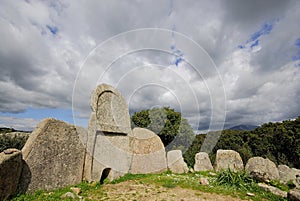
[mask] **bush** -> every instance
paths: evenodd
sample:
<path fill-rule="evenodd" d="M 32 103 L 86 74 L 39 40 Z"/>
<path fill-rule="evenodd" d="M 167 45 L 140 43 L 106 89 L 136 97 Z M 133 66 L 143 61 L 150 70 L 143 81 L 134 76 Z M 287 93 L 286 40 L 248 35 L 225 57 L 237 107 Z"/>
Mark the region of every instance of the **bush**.
<path fill-rule="evenodd" d="M 241 156 L 245 164 L 248 160 L 248 159 L 254 156 L 259 156 L 270 159 L 276 164 L 285 164 L 291 167 L 300 168 L 300 115 L 297 119 L 274 123 L 267 123 L 262 125 L 254 130 L 249 131 L 227 130 L 223 130 L 218 142 L 210 154 L 210 158 L 213 164 L 214 162 L 215 156 L 217 149 L 229 149 L 237 151 Z M 185 158 L 188 162 L 190 166 L 194 166 L 194 155 L 200 151 L 205 138 L 213 133 L 202 135 L 196 135 L 194 142 L 189 148 L 185 155 Z"/>
<path fill-rule="evenodd" d="M 255 183 L 254 179 L 248 174 L 245 171 L 235 172 L 229 169 L 225 170 L 224 170 L 217 173 L 217 177 L 216 181 L 217 185 L 229 186 L 240 190 L 248 190 L 252 189 Z"/>
<path fill-rule="evenodd" d="M 11 148 L 15 148 L 21 150 L 25 144 L 28 138 L 28 136 L 23 135 L 25 136 L 10 135 L 9 133 L 7 134 L 0 134 L 0 152 L 4 151 L 6 149 Z"/>

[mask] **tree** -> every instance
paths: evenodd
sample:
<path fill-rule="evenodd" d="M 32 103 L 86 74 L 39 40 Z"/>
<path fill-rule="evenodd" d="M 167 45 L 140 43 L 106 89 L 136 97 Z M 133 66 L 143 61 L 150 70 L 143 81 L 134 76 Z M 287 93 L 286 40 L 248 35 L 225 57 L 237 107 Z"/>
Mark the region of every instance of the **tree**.
<path fill-rule="evenodd" d="M 158 135 L 161 139 L 167 151 L 170 150 L 179 149 L 184 152 L 191 144 L 195 135 L 191 127 L 186 119 L 182 118 L 181 113 L 169 108 L 168 106 L 163 108 L 154 108 L 150 110 L 143 110 L 139 112 L 134 113 L 131 119 L 132 123 L 132 127 L 139 127 L 146 128 L 152 131 Z"/>
<path fill-rule="evenodd" d="M 250 157 L 257 156 L 268 158 L 277 164 L 284 164 L 293 167 L 300 168 L 300 116 L 295 120 L 289 120 L 278 123 L 266 123 L 252 131 L 224 130 L 213 150 L 210 154 L 210 158 L 212 162 L 214 161 L 216 152 L 219 149 L 231 149 L 239 152 L 245 164 Z M 194 161 L 193 156 L 199 152 L 204 140 L 208 136 L 204 135 L 197 135 L 192 145 L 184 155 L 186 161 L 192 166 L 194 165 Z"/>
<path fill-rule="evenodd" d="M 200 152 L 201 147 L 205 139 L 206 135 L 207 134 L 199 134 L 197 135 L 196 135 L 192 144 L 188 149 L 183 155 L 184 158 L 188 166 L 193 167 L 195 162 L 195 155 Z"/>
<path fill-rule="evenodd" d="M 11 148 L 15 148 L 21 150 L 25 144 L 28 138 L 29 137 L 25 135 L 23 136 L 19 136 L 8 133 L 1 134 L 0 132 L 0 152 L 4 151 L 6 149 Z"/>

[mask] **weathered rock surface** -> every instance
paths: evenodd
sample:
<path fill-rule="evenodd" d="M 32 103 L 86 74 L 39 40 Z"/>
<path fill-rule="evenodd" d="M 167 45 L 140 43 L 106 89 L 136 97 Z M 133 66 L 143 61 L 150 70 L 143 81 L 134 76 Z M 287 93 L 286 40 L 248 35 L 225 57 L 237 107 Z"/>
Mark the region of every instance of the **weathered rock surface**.
<path fill-rule="evenodd" d="M 128 108 L 126 102 L 120 93 L 116 89 L 109 85 L 105 84 L 101 84 L 94 90 L 91 96 L 91 104 L 92 112 L 94 112 L 96 116 L 95 122 L 96 120 L 97 131 L 107 132 L 112 133 L 118 133 L 127 134 L 131 132 L 130 119 Z"/>
<path fill-rule="evenodd" d="M 290 190 L 287 195 L 287 197 L 288 201 L 300 201 L 300 188 L 296 188 L 291 190 Z"/>
<path fill-rule="evenodd" d="M 300 183 L 298 183 L 297 177 L 299 177 L 300 175 L 300 170 L 295 168 L 290 168 L 286 165 L 279 165 L 278 168 L 280 180 L 281 181 L 285 183 L 290 182 L 288 181 L 293 181 L 293 183 L 297 186 L 295 187 L 300 187 Z"/>
<path fill-rule="evenodd" d="M 273 193 L 275 195 L 285 198 L 287 197 L 287 192 L 281 190 L 273 186 L 270 186 L 266 184 L 262 183 L 258 183 L 258 186 L 269 192 Z"/>
<path fill-rule="evenodd" d="M 279 180 L 279 173 L 275 163 L 268 159 L 265 159 L 261 157 L 254 157 L 249 159 L 245 167 L 245 171 L 246 171 L 251 175 L 257 180 L 259 181 L 266 182 L 269 180 Z"/>
<path fill-rule="evenodd" d="M 203 185 L 209 185 L 209 182 L 207 178 L 200 178 L 200 184 Z"/>
<path fill-rule="evenodd" d="M 83 167 L 84 163 L 85 148 L 80 140 L 75 127 L 64 122 L 51 118 L 49 119 L 45 119 L 38 124 L 37 128 L 33 131 L 22 150 L 23 157 L 31 173 L 31 178 L 22 178 L 22 180 L 31 180 L 27 191 L 32 192 L 41 189 L 46 190 L 50 190 L 69 185 L 80 183 L 82 180 Z"/>
<path fill-rule="evenodd" d="M 113 87 L 106 84 L 100 84 L 93 92 L 91 96 L 91 108 L 92 110 L 88 126 L 87 149 L 86 160 L 84 173 L 86 181 L 101 181 L 107 177 L 111 180 L 115 179 L 129 172 L 132 155 L 130 147 L 130 137 L 131 135 L 130 118 L 126 102 L 119 92 Z"/>
<path fill-rule="evenodd" d="M 7 200 L 9 197 L 19 193 L 17 192 L 19 180 L 21 173 L 23 165 L 22 160 L 22 152 L 16 149 L 8 149 L 0 153 L 0 200 Z"/>
<path fill-rule="evenodd" d="M 76 198 L 75 194 L 71 192 L 68 192 L 64 194 L 61 196 L 61 199 L 72 198 L 70 199 L 75 199 Z"/>
<path fill-rule="evenodd" d="M 153 132 L 147 129 L 141 128 L 133 128 L 132 150 L 133 156 L 130 171 L 130 173 L 136 174 L 141 173 L 141 174 L 152 173 L 159 173 L 167 170 L 166 152 L 163 144 L 160 138 Z"/>
<path fill-rule="evenodd" d="M 190 170 L 189 169 L 182 156 L 182 151 L 180 150 L 172 150 L 167 153 L 167 161 L 169 170 L 173 172 L 174 173 L 183 174 L 181 173 L 186 173 Z"/>
<path fill-rule="evenodd" d="M 211 161 L 208 154 L 205 152 L 200 152 L 195 155 L 195 158 L 194 171 L 212 171 L 213 169 L 213 165 L 212 167 Z"/>
<path fill-rule="evenodd" d="M 79 195 L 81 192 L 81 188 L 75 187 L 71 187 L 70 189 L 74 194 Z"/>
<path fill-rule="evenodd" d="M 246 195 L 252 197 L 256 196 L 255 195 L 254 193 L 247 192 Z"/>
<path fill-rule="evenodd" d="M 228 169 L 230 169 L 234 171 L 243 170 L 244 168 L 243 162 L 241 157 L 239 153 L 233 150 L 217 150 L 215 162 L 214 167 L 216 172 L 217 171 Z"/>

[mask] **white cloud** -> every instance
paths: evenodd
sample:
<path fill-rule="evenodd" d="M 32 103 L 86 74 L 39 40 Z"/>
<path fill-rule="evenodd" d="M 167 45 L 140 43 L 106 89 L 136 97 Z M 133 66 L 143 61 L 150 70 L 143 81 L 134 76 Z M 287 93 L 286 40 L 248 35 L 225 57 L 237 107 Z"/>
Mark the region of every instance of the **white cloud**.
<path fill-rule="evenodd" d="M 15 128 L 13 129 L 25 131 L 30 131 L 34 130 L 34 129 L 39 122 L 39 120 L 37 120 L 30 118 L 20 118 L 4 116 L 0 116 L 0 127 Z"/>
<path fill-rule="evenodd" d="M 258 124 L 268 121 L 297 117 L 299 109 L 299 70 L 291 60 L 292 56 L 298 52 L 294 44 L 299 35 L 300 29 L 297 25 L 300 18 L 298 1 L 287 1 L 275 0 L 243 2 L 237 0 L 201 1 L 166 0 L 156 4 L 151 1 L 119 1 L 115 0 L 99 1 L 95 0 L 86 2 L 66 0 L 62 1 L 13 1 L 5 0 L 0 2 L 0 88 L 0 112 L 22 112 L 28 107 L 72 108 L 72 95 L 74 108 L 81 112 L 79 116 L 89 117 L 89 96 L 92 90 L 98 83 L 105 82 L 117 87 L 125 97 L 132 112 L 148 107 L 168 105 L 182 111 L 194 126 L 205 130 L 214 118 L 214 124 L 222 125 L 225 110 L 227 115 L 227 125 L 246 123 Z M 239 49 L 238 45 L 245 45 L 248 39 L 267 21 L 279 19 L 270 33 L 259 38 L 259 44 L 255 50 Z M 189 38 L 163 31 L 149 32 L 131 34 L 124 34 L 112 40 L 106 40 L 123 32 L 142 28 L 159 28 L 173 30 L 184 34 Z M 175 58 L 171 49 L 172 44 L 182 52 L 184 61 L 179 63 L 178 67 L 171 65 Z M 208 57 L 210 56 L 216 64 L 216 69 Z M 199 46 L 192 43 L 189 39 L 196 41 Z M 77 87 L 73 95 L 73 86 Z M 226 91 L 226 100 L 223 95 Z M 190 66 L 187 62 L 192 62 Z"/>

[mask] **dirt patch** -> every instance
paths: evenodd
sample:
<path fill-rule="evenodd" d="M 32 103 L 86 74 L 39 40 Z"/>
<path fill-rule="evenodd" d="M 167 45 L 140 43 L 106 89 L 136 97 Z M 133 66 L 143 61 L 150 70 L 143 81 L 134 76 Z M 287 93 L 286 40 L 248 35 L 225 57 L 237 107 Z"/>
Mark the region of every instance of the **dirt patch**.
<path fill-rule="evenodd" d="M 131 200 L 132 201 L 136 200 L 137 201 L 150 201 L 148 200 L 155 201 L 200 201 L 198 200 L 205 201 L 241 201 L 241 199 L 228 196 L 209 193 L 204 192 L 195 190 L 181 188 L 179 187 L 171 188 L 167 188 L 163 187 L 153 184 L 142 184 L 137 181 L 128 181 L 117 184 L 106 184 L 101 187 L 104 193 L 101 197 L 97 196 L 88 197 L 93 200 L 95 199 L 100 200 L 117 200 L 115 201 L 122 200 L 127 201 Z"/>

